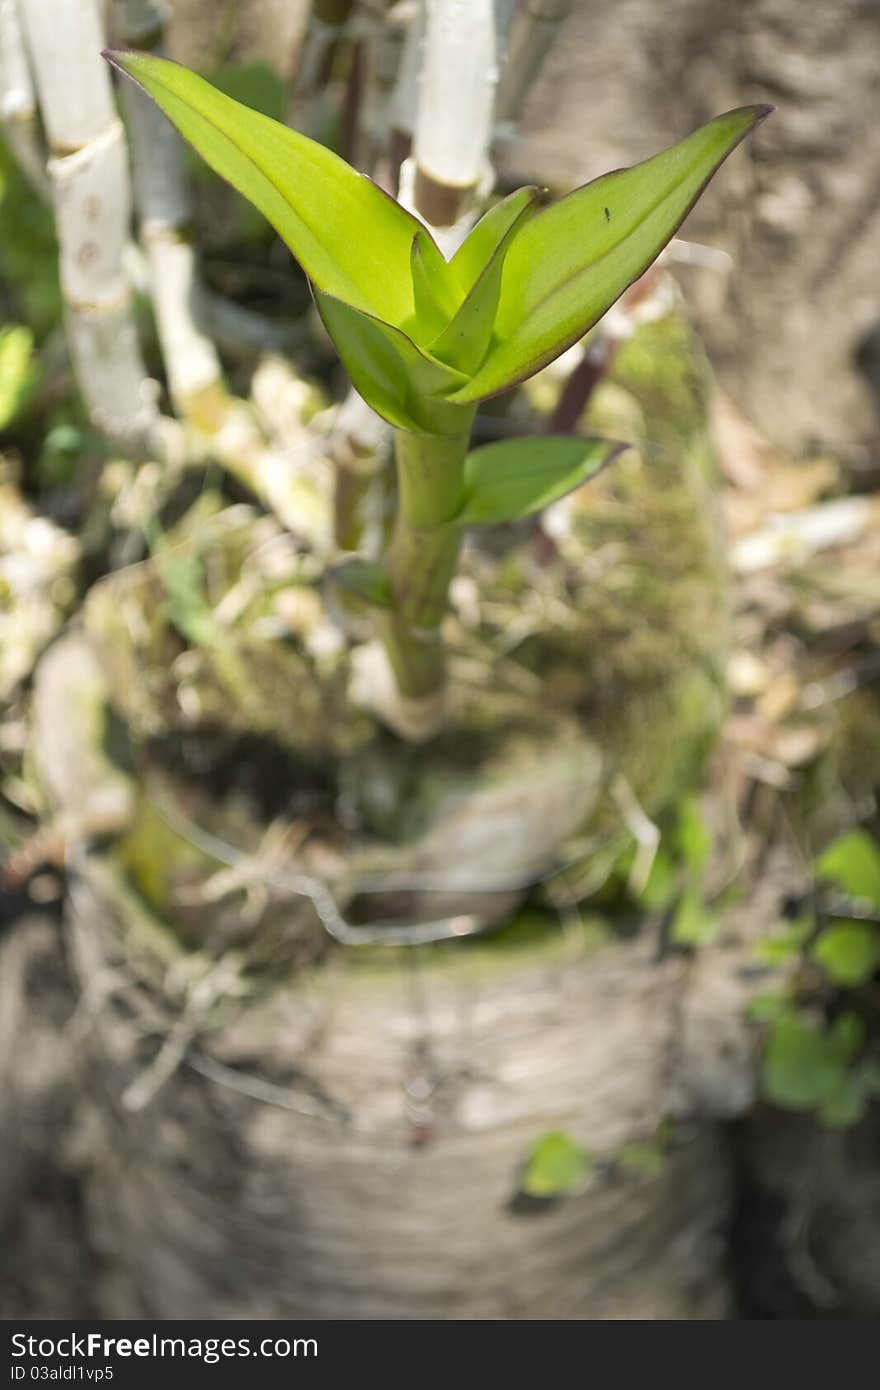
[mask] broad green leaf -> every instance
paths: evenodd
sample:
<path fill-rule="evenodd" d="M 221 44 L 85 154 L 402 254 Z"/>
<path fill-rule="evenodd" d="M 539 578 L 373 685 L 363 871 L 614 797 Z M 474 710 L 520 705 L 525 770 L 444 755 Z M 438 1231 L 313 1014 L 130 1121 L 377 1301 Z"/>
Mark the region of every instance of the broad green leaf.
<path fill-rule="evenodd" d="M 490 343 L 500 292 L 505 258 L 515 236 L 530 214 L 527 203 L 507 227 L 462 303 L 441 334 L 430 344 L 432 353 L 445 362 L 468 374 L 475 372 L 485 356 Z"/>
<path fill-rule="evenodd" d="M 566 1195 L 579 1189 L 590 1171 L 591 1161 L 589 1153 L 580 1145 L 563 1132 L 551 1132 L 539 1139 L 532 1150 L 520 1185 L 523 1192 L 531 1197 L 548 1198 Z"/>
<path fill-rule="evenodd" d="M 212 168 L 254 204 L 279 232 L 314 283 L 323 291 L 399 326 L 413 317 L 413 303 L 410 256 L 413 237 L 422 225 L 370 180 L 322 145 L 227 97 L 203 79 L 174 62 L 149 54 L 120 50 L 106 53 L 108 60 L 141 85 Z"/>
<path fill-rule="evenodd" d="M 819 877 L 827 880 L 852 897 L 862 899 L 876 907 L 880 907 L 880 848 L 869 834 L 862 830 L 856 830 L 843 836 L 831 844 L 816 861 L 815 868 Z"/>
<path fill-rule="evenodd" d="M 453 256 L 449 264 L 462 298 L 467 295 L 497 247 L 515 223 L 520 222 L 525 212 L 534 214 L 543 191 L 535 186 L 526 186 L 510 194 L 481 217 Z"/>
<path fill-rule="evenodd" d="M 731 151 L 772 108 L 755 105 L 721 115 L 674 146 L 636 166 L 606 174 L 536 214 L 518 233 L 506 258 L 495 328 L 496 342 L 472 380 L 457 393 L 457 400 L 472 401 L 488 397 L 532 375 L 582 336 L 601 317 L 626 288 L 646 270 L 679 227 L 713 174 Z"/>
<path fill-rule="evenodd" d="M 854 1014 L 841 1015 L 827 1032 L 790 1010 L 773 1022 L 764 1058 L 763 1075 L 764 1089 L 768 1099 L 785 1108 L 796 1110 L 810 1109 L 830 1103 L 845 1084 L 850 1064 L 863 1040 L 863 1027 Z"/>
<path fill-rule="evenodd" d="M 822 967 L 825 973 L 833 983 L 843 986 L 857 986 L 870 980 L 880 964 L 880 927 L 870 923 L 847 921 L 834 921 L 824 930 L 812 950 L 811 955 Z"/>
<path fill-rule="evenodd" d="M 490 444 L 471 452 L 466 459 L 464 471 L 465 503 L 453 523 L 462 526 L 499 524 L 520 520 L 555 502 L 595 475 L 627 446 L 610 440 L 569 436 L 536 436 Z"/>
<path fill-rule="evenodd" d="M 428 399 L 452 388 L 464 379 L 462 375 L 428 357 L 399 329 L 315 288 L 316 305 L 354 386 L 374 410 L 393 425 L 404 430 L 454 434 L 460 427 L 462 407 Z"/>

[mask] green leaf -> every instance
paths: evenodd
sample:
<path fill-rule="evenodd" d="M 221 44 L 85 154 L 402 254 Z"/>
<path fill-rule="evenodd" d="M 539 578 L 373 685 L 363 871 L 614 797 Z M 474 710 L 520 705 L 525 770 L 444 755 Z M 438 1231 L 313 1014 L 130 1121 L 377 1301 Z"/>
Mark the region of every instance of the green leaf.
<path fill-rule="evenodd" d="M 812 950 L 811 955 L 821 966 L 832 983 L 844 986 L 857 986 L 865 983 L 872 978 L 880 964 L 880 930 L 873 924 L 848 921 L 835 921 L 824 930 Z"/>
<path fill-rule="evenodd" d="M 507 253 L 518 231 L 530 214 L 528 202 L 506 228 L 462 303 L 441 334 L 431 344 L 432 353 L 468 375 L 475 372 L 485 356 L 490 343 L 501 288 L 503 269 Z"/>
<path fill-rule="evenodd" d="M 831 844 L 815 862 L 815 868 L 818 876 L 832 883 L 848 895 L 863 900 L 880 909 L 880 848 L 869 834 L 862 830 L 856 830 L 843 836 Z"/>
<path fill-rule="evenodd" d="M 10 325 L 0 329 L 0 430 L 5 429 L 15 418 L 25 401 L 35 378 L 35 370 L 33 354 L 33 335 L 30 329 L 22 325 Z"/>
<path fill-rule="evenodd" d="M 156 565 L 166 596 L 164 605 L 166 616 L 186 640 L 197 646 L 208 646 L 216 639 L 217 630 L 212 611 L 204 596 L 204 564 L 200 555 L 169 552 L 156 556 Z"/>
<path fill-rule="evenodd" d="M 595 475 L 627 446 L 609 440 L 568 436 L 537 436 L 490 444 L 471 452 L 466 459 L 464 470 L 465 501 L 453 524 L 465 526 L 498 524 L 520 520 L 556 501 Z"/>
<path fill-rule="evenodd" d="M 563 1132 L 551 1132 L 541 1137 L 531 1151 L 520 1186 L 523 1192 L 531 1197 L 548 1198 L 570 1194 L 581 1187 L 591 1168 L 591 1158 L 588 1152 Z"/>
<path fill-rule="evenodd" d="M 864 1029 L 854 1014 L 843 1014 L 827 1032 L 792 1011 L 780 1015 L 773 1023 L 764 1057 L 763 1075 L 764 1089 L 768 1099 L 787 1109 L 807 1110 L 829 1103 L 845 1085 L 849 1066 L 862 1041 Z"/>
<path fill-rule="evenodd" d="M 767 1023 L 774 1022 L 788 1012 L 789 1008 L 785 995 L 778 992 L 768 991 L 756 995 L 751 999 L 746 1008 L 747 1017 L 757 1023 Z"/>
<path fill-rule="evenodd" d="M 460 401 L 479 401 L 529 377 L 580 338 L 648 267 L 677 230 L 713 174 L 734 148 L 772 108 L 756 105 L 732 111 L 716 118 L 677 144 L 639 165 L 607 174 L 536 214 L 517 234 L 506 258 L 495 328 L 496 342 L 472 380 L 456 394 Z"/>
<path fill-rule="evenodd" d="M 678 879 L 675 866 L 668 852 L 661 845 L 655 853 L 647 879 L 638 897 L 638 901 L 649 910 L 660 910 L 668 907 L 675 895 Z"/>
<path fill-rule="evenodd" d="M 461 374 L 425 355 L 404 332 L 314 287 L 316 305 L 354 386 L 377 413 L 400 429 L 433 433 L 456 433 L 461 427 L 462 407 L 426 399 L 440 394 L 464 379 Z"/>
<path fill-rule="evenodd" d="M 422 225 L 375 184 L 325 147 L 222 94 L 212 85 L 177 63 L 149 54 L 118 50 L 105 53 L 110 62 L 140 84 L 208 163 L 261 211 L 283 238 L 319 289 L 399 327 L 410 320 L 414 312 L 410 259 L 411 245 Z"/>
<path fill-rule="evenodd" d="M 535 186 L 526 186 L 512 193 L 494 206 L 477 222 L 453 256 L 449 264 L 463 299 L 467 295 L 497 247 L 515 223 L 520 222 L 525 211 L 533 214 L 544 191 Z"/>
<path fill-rule="evenodd" d="M 699 803 L 696 798 L 689 797 L 680 806 L 677 834 L 678 846 L 687 867 L 693 875 L 698 875 L 705 867 L 712 849 L 712 838 Z"/>
<path fill-rule="evenodd" d="M 676 945 L 694 947 L 704 944 L 714 935 L 718 928 L 718 919 L 708 908 L 702 894 L 699 890 L 691 886 L 683 893 L 673 918 L 670 930 L 670 938 Z"/>
<path fill-rule="evenodd" d="M 857 1069 L 846 1076 L 835 1093 L 819 1107 L 818 1116 L 822 1123 L 831 1128 L 847 1128 L 861 1120 L 865 1113 L 869 1097 L 861 1072 Z"/>
<path fill-rule="evenodd" d="M 451 279 L 447 263 L 440 258 L 440 266 L 436 265 L 437 248 L 425 232 L 414 235 L 411 252 L 411 273 L 413 285 L 415 313 L 413 332 L 420 342 L 429 342 L 442 331 L 456 311 L 458 300 L 454 284 Z"/>
<path fill-rule="evenodd" d="M 813 921 L 807 916 L 801 916 L 785 924 L 785 929 L 779 934 L 760 941 L 757 947 L 757 953 L 761 960 L 768 964 L 777 964 L 789 959 L 800 951 L 813 931 Z"/>

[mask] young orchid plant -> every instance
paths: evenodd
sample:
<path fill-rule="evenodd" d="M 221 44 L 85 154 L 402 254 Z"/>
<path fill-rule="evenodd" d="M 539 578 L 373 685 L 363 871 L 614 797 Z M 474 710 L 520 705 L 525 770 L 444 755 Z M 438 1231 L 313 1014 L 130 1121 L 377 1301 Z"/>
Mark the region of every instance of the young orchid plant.
<path fill-rule="evenodd" d="M 356 390 L 394 428 L 398 491 L 394 528 L 386 552 L 377 563 L 358 561 L 349 566 L 347 583 L 370 605 L 406 717 L 396 722 L 414 738 L 434 733 L 441 715 L 445 662 L 441 625 L 463 533 L 467 527 L 520 520 L 551 504 L 596 474 L 625 446 L 603 439 L 563 436 L 528 437 L 468 450 L 471 428 L 478 403 L 528 379 L 578 340 L 647 268 L 666 245 L 728 154 L 773 108 L 753 105 L 722 114 L 673 146 L 638 165 L 606 174 L 548 206 L 534 186 L 515 191 L 483 216 L 448 261 L 422 222 L 329 149 L 232 99 L 178 64 L 144 53 L 114 50 L 104 56 L 142 86 L 212 168 L 254 204 L 283 238 L 309 278 L 319 313 Z"/>

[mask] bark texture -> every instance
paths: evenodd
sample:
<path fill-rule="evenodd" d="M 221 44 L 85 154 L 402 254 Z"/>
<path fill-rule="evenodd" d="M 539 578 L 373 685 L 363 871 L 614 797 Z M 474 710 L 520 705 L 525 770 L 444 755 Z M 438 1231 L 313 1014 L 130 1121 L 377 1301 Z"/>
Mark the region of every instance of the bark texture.
<path fill-rule="evenodd" d="M 617 1162 L 628 1144 L 649 1141 L 660 1121 L 694 1111 L 682 1064 L 680 1024 L 687 969 L 679 959 L 657 964 L 655 943 L 589 945 L 560 932 L 530 944 L 437 948 L 407 960 L 335 954 L 311 977 L 287 980 L 223 1026 L 211 1028 L 145 1109 L 133 1114 L 120 1101 L 154 1056 L 170 1017 L 159 964 L 132 930 L 131 917 L 100 862 L 91 861 L 77 878 L 71 915 L 75 956 L 92 1023 L 91 1073 L 103 1093 L 106 1133 L 91 1180 L 93 1230 L 124 1276 L 106 1294 L 110 1315 L 359 1318 L 703 1318 L 727 1311 L 723 1235 L 730 1199 L 729 1172 L 718 1134 L 711 1126 L 683 1123 L 656 1169 L 633 1173 Z M 541 1134 L 563 1129 L 597 1156 L 582 1193 L 549 1202 L 517 1195 L 523 1164 Z"/>

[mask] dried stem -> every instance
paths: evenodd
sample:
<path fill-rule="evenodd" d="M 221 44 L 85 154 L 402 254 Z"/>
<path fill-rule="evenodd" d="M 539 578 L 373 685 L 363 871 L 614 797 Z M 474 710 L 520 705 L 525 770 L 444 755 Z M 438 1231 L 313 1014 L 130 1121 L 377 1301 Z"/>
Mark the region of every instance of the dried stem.
<path fill-rule="evenodd" d="M 121 98 L 132 149 L 134 194 L 141 239 L 148 261 L 151 293 L 171 398 L 176 411 L 184 418 L 199 413 L 200 403 L 223 390 L 221 365 L 214 344 L 198 325 L 203 308 L 203 291 L 190 235 L 192 208 L 185 170 L 182 139 L 158 107 L 135 83 L 122 83 Z M 121 35 L 125 45 L 164 51 L 164 25 L 169 10 L 163 0 L 117 0 Z"/>
<path fill-rule="evenodd" d="M 509 134 L 519 121 L 526 96 L 534 83 L 547 55 L 572 8 L 572 0 L 526 0 L 513 19 L 504 66 L 499 85 L 496 108 L 496 120 L 502 134 Z"/>
<path fill-rule="evenodd" d="M 313 138 L 321 139 L 328 114 L 327 88 L 341 44 L 345 42 L 346 30 L 354 8 L 354 0 L 314 0 L 309 17 L 308 24 L 298 56 L 294 91 L 287 118 L 289 125 Z"/>

